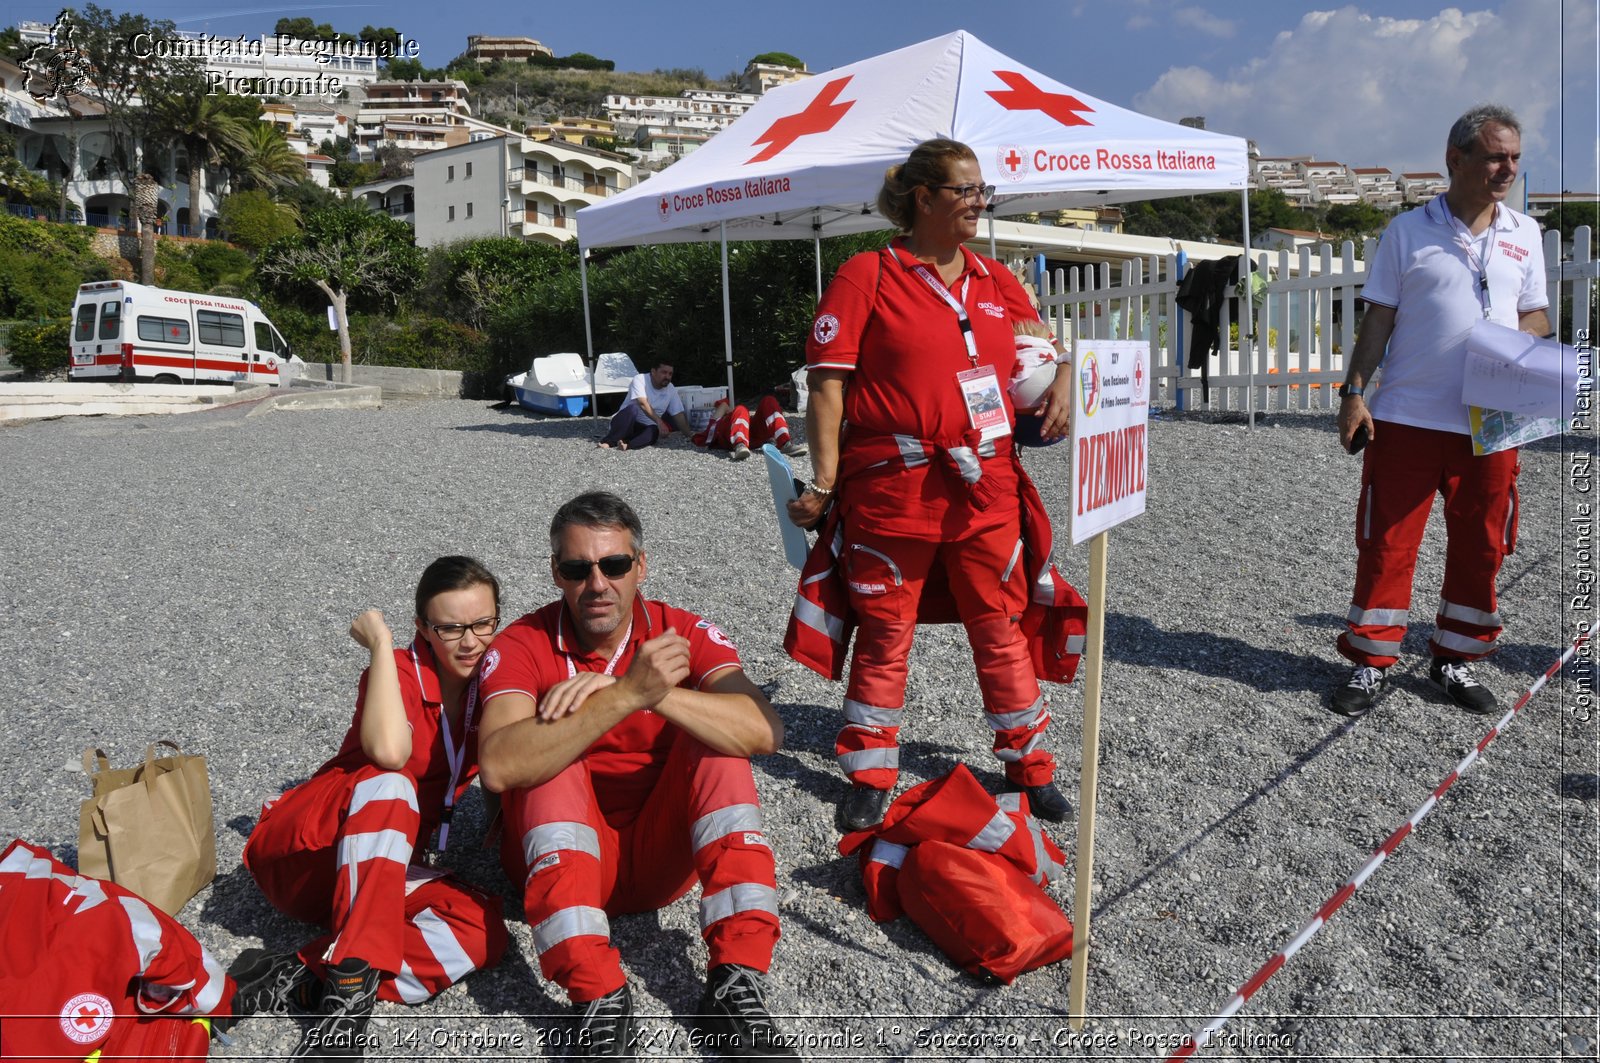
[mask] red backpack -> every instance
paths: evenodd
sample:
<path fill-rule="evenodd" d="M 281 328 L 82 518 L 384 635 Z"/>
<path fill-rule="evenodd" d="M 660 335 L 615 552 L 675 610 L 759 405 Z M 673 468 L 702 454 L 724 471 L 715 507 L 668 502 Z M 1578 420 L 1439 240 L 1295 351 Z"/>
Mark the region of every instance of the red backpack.
<path fill-rule="evenodd" d="M 846 835 L 838 847 L 843 855 L 859 851 L 869 917 L 883 923 L 906 913 L 949 957 L 968 972 L 1010 983 L 1022 972 L 1067 958 L 1072 950 L 1072 924 L 1041 885 L 1059 877 L 1065 857 L 1029 814 L 1024 794 L 989 795 L 963 764 L 944 776 L 909 789 L 891 805 L 879 827 Z"/>

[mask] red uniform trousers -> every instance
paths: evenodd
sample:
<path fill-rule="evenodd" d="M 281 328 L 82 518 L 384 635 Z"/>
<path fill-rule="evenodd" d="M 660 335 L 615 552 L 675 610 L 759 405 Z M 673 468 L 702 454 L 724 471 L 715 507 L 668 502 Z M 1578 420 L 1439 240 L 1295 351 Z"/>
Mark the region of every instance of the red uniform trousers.
<path fill-rule="evenodd" d="M 299 950 L 302 961 L 321 976 L 324 967 L 355 956 L 384 973 L 378 995 L 386 1000 L 418 1004 L 477 970 L 498 963 L 508 941 L 498 900 L 442 872 L 410 864 L 420 828 L 415 782 L 407 775 L 369 765 L 351 773 L 336 768 L 314 777 L 267 806 L 246 845 L 242 859 L 271 903 L 285 914 L 332 930 Z"/>
<path fill-rule="evenodd" d="M 1050 716 L 1019 621 L 1028 601 L 1029 588 L 1021 559 L 1020 521 L 1015 517 L 1005 524 L 960 541 L 940 542 L 877 535 L 863 529 L 846 527 L 841 558 L 851 605 L 858 619 L 844 707 L 846 723 L 835 740 L 838 764 L 855 784 L 880 789 L 893 788 L 898 774 L 898 732 L 902 723 L 908 666 L 919 603 L 931 571 L 941 567 L 971 645 L 987 721 L 994 732 L 993 752 L 1004 763 L 1007 780 L 1032 787 L 1051 781 L 1056 767 L 1052 754 L 1039 747 Z"/>
<path fill-rule="evenodd" d="M 1407 624 L 1415 564 L 1435 492 L 1444 496 L 1447 542 L 1444 581 L 1430 649 L 1434 656 L 1471 661 L 1493 652 L 1502 629 L 1494 583 L 1502 561 L 1515 547 L 1518 511 L 1516 480 L 1520 467 L 1516 449 L 1474 457 L 1469 435 L 1380 421 L 1366 452 L 1356 524 L 1358 556 L 1355 590 L 1346 630 L 1338 639 L 1339 653 L 1358 664 L 1386 669 L 1397 661 Z"/>
<path fill-rule="evenodd" d="M 780 449 L 790 442 L 790 431 L 778 400 L 769 394 L 760 400 L 753 423 L 748 408 L 742 405 L 736 406 L 726 415 L 714 424 L 706 445 L 713 448 L 732 450 L 738 443 L 754 449 L 770 441 Z"/>
<path fill-rule="evenodd" d="M 502 807 L 508 819 L 501 860 L 512 881 L 523 883 L 525 909 L 543 976 L 561 985 L 575 1004 L 590 1001 L 620 988 L 625 981 L 618 952 L 610 943 L 610 915 L 657 910 L 685 894 L 698 879 L 701 886 L 700 923 L 712 966 L 731 962 L 766 972 L 779 935 L 774 858 L 763 831 L 761 813 L 748 759 L 719 754 L 687 734 L 679 731 L 656 784 L 634 816 L 601 814 L 589 765 L 582 757 L 545 784 L 506 793 Z"/>

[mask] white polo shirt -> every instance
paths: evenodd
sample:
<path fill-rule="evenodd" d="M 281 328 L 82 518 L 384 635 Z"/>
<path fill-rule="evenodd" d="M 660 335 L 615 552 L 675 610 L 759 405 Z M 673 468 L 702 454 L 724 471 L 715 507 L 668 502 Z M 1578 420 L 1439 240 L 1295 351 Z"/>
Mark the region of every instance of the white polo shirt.
<path fill-rule="evenodd" d="M 1385 230 L 1373 261 L 1369 262 L 1362 299 L 1397 310 L 1382 369 L 1381 382 L 1370 402 L 1372 417 L 1418 427 L 1470 434 L 1467 407 L 1461 399 L 1467 337 L 1475 321 L 1483 319 L 1486 302 L 1490 321 L 1516 329 L 1520 313 L 1547 308 L 1542 234 L 1533 219 L 1500 204 L 1490 225 L 1475 239 L 1450 213 L 1443 195 L 1396 217 Z M 1487 272 L 1487 297 L 1480 288 L 1480 278 Z"/>
<path fill-rule="evenodd" d="M 633 401 L 643 397 L 656 416 L 664 419 L 683 412 L 684 408 L 674 385 L 669 382 L 664 388 L 658 389 L 654 387 L 651 375 L 647 372 L 636 375 L 631 382 L 625 401 Z"/>

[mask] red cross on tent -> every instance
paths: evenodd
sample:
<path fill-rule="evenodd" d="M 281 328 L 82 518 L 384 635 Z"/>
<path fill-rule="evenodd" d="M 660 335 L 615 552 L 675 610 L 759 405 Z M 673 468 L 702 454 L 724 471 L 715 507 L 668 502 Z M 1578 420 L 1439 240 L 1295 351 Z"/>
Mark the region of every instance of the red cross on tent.
<path fill-rule="evenodd" d="M 1049 93 L 1035 85 L 1023 74 L 1011 71 L 995 70 L 995 75 L 1009 87 L 1005 90 L 992 90 L 986 93 L 1004 108 L 1013 111 L 1038 110 L 1065 126 L 1093 125 L 1078 112 L 1093 112 L 1091 108 L 1073 95 L 1062 93 Z"/>
<path fill-rule="evenodd" d="M 753 144 L 767 144 L 766 148 L 750 159 L 748 163 L 764 161 L 775 157 L 802 136 L 824 132 L 832 129 L 857 101 L 836 102 L 843 89 L 852 77 L 848 75 L 828 83 L 801 112 L 777 119 Z"/>

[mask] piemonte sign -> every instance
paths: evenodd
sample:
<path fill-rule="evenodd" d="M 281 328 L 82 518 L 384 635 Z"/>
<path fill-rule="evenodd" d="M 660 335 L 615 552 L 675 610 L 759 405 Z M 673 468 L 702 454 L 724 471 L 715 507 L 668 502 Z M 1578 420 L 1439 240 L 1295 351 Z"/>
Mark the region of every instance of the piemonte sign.
<path fill-rule="evenodd" d="M 945 135 L 972 145 L 987 178 L 1000 186 L 996 215 L 1242 188 L 1248 178 L 1245 140 L 1162 121 L 1099 100 L 1012 60 L 962 30 L 771 90 L 745 115 L 676 165 L 615 197 L 578 212 L 578 235 L 583 247 L 716 239 L 724 222 L 730 239 L 812 238 L 814 222 L 824 236 L 884 227 L 873 206 L 884 171 L 922 140 Z"/>

